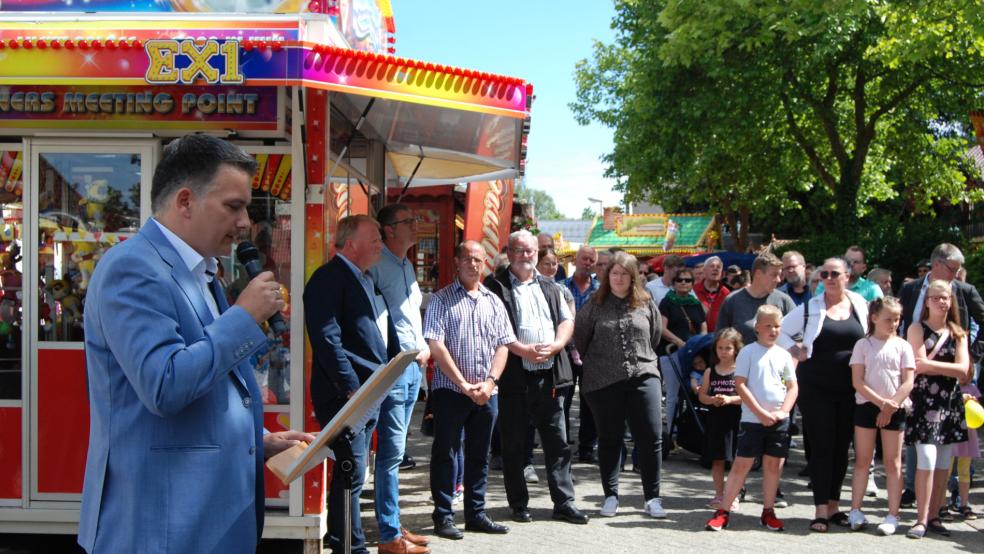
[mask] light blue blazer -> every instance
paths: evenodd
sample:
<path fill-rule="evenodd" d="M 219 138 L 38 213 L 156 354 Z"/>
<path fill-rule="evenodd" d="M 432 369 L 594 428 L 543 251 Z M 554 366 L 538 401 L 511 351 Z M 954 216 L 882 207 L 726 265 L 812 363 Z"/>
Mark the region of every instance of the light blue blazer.
<path fill-rule="evenodd" d="M 222 294 L 217 294 L 221 317 L 213 319 L 200 286 L 156 224 L 149 222 L 135 236 L 109 249 L 97 266 L 88 289 L 84 313 L 85 340 L 91 424 L 78 541 L 88 552 L 141 553 L 254 552 L 263 528 L 263 495 L 262 400 L 247 358 L 267 342 L 262 331 L 246 311 L 236 306 L 229 308 Z"/>

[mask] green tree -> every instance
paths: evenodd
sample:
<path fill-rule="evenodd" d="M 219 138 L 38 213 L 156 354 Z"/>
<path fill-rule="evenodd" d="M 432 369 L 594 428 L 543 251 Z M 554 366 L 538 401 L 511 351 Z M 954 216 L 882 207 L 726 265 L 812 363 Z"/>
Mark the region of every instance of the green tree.
<path fill-rule="evenodd" d="M 579 62 L 575 72 L 579 96 L 571 106 L 579 122 L 598 121 L 614 129 L 615 147 L 605 158 L 609 173 L 629 198 L 651 198 L 673 209 L 682 204 L 702 201 L 736 227 L 747 230 L 749 215 L 772 215 L 799 211 L 815 232 L 856 233 L 859 218 L 873 213 L 888 200 L 903 198 L 903 215 L 932 212 L 935 202 L 974 200 L 983 196 L 967 187 L 965 151 L 972 145 L 967 114 L 983 90 L 975 78 L 984 70 L 984 2 L 948 0 L 916 3 L 858 0 L 768 2 L 749 0 L 616 0 L 615 44 L 596 44 L 592 60 Z"/>
<path fill-rule="evenodd" d="M 581 215 L 579 219 L 582 220 L 591 220 L 597 215 L 597 211 L 591 206 L 583 208 Z"/>
<path fill-rule="evenodd" d="M 567 219 L 563 214 L 559 212 L 551 195 L 545 191 L 528 187 L 525 183 L 520 183 L 515 190 L 515 195 L 520 201 L 528 204 L 533 203 L 535 207 L 535 216 L 537 220 L 546 220 Z"/>

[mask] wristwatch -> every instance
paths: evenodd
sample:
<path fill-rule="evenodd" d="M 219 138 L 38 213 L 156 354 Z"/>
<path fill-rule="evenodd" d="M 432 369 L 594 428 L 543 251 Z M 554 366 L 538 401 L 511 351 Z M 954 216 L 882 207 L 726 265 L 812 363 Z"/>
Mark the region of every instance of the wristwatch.
<path fill-rule="evenodd" d="M 499 386 L 499 379 L 496 378 L 491 375 L 490 374 L 487 378 L 488 381 L 492 381 L 495 386 Z"/>

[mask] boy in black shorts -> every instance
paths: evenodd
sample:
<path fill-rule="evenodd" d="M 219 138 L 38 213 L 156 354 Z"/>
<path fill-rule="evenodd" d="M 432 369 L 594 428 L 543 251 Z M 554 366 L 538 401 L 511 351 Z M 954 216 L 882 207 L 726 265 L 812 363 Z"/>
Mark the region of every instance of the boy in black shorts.
<path fill-rule="evenodd" d="M 787 351 L 776 345 L 782 319 L 781 311 L 773 305 L 763 305 L 757 309 L 755 327 L 757 341 L 741 350 L 737 358 L 735 376 L 737 392 L 742 399 L 742 413 L 739 430 L 737 455 L 728 477 L 721 506 L 730 507 L 740 491 L 756 457 L 762 456 L 763 510 L 759 522 L 769 530 L 783 531 L 783 522 L 775 516 L 774 505 L 783 463 L 787 455 L 790 441 L 789 428 L 789 415 L 798 393 L 793 359 Z M 718 531 L 728 526 L 731 512 L 719 508 L 705 526 L 709 530 Z"/>

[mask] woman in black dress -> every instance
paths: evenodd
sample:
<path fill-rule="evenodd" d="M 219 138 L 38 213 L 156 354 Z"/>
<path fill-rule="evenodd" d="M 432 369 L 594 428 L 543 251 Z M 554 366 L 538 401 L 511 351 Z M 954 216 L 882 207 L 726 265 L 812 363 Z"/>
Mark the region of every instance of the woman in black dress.
<path fill-rule="evenodd" d="M 921 538 L 927 529 L 939 534 L 950 535 L 937 515 L 942 504 L 946 483 L 950 470 L 950 456 L 952 445 L 967 440 L 968 436 L 960 386 L 961 381 L 969 380 L 972 374 L 966 333 L 961 326 L 956 303 L 953 299 L 950 283 L 940 280 L 930 282 L 925 292 L 920 322 L 909 326 L 907 338 L 913 348 L 916 362 L 916 374 L 911 394 L 912 410 L 907 418 L 905 434 L 906 443 L 915 445 L 917 457 L 917 469 L 915 479 L 917 522 L 906 535 L 912 538 Z"/>
<path fill-rule="evenodd" d="M 808 466 L 815 509 L 815 519 L 810 522 L 810 530 L 817 532 L 826 532 L 830 523 L 842 526 L 848 526 L 848 516 L 839 510 L 839 498 L 848 466 L 849 452 L 854 434 L 855 393 L 852 382 L 852 371 L 849 363 L 855 343 L 866 335 L 868 320 L 867 303 L 863 297 L 847 289 L 850 267 L 843 258 L 829 258 L 819 270 L 824 284 L 824 293 L 798 306 L 783 319 L 779 344 L 787 349 L 799 363 L 796 371 L 799 388 L 797 403 L 803 416 L 804 429 L 811 442 L 811 455 Z"/>

